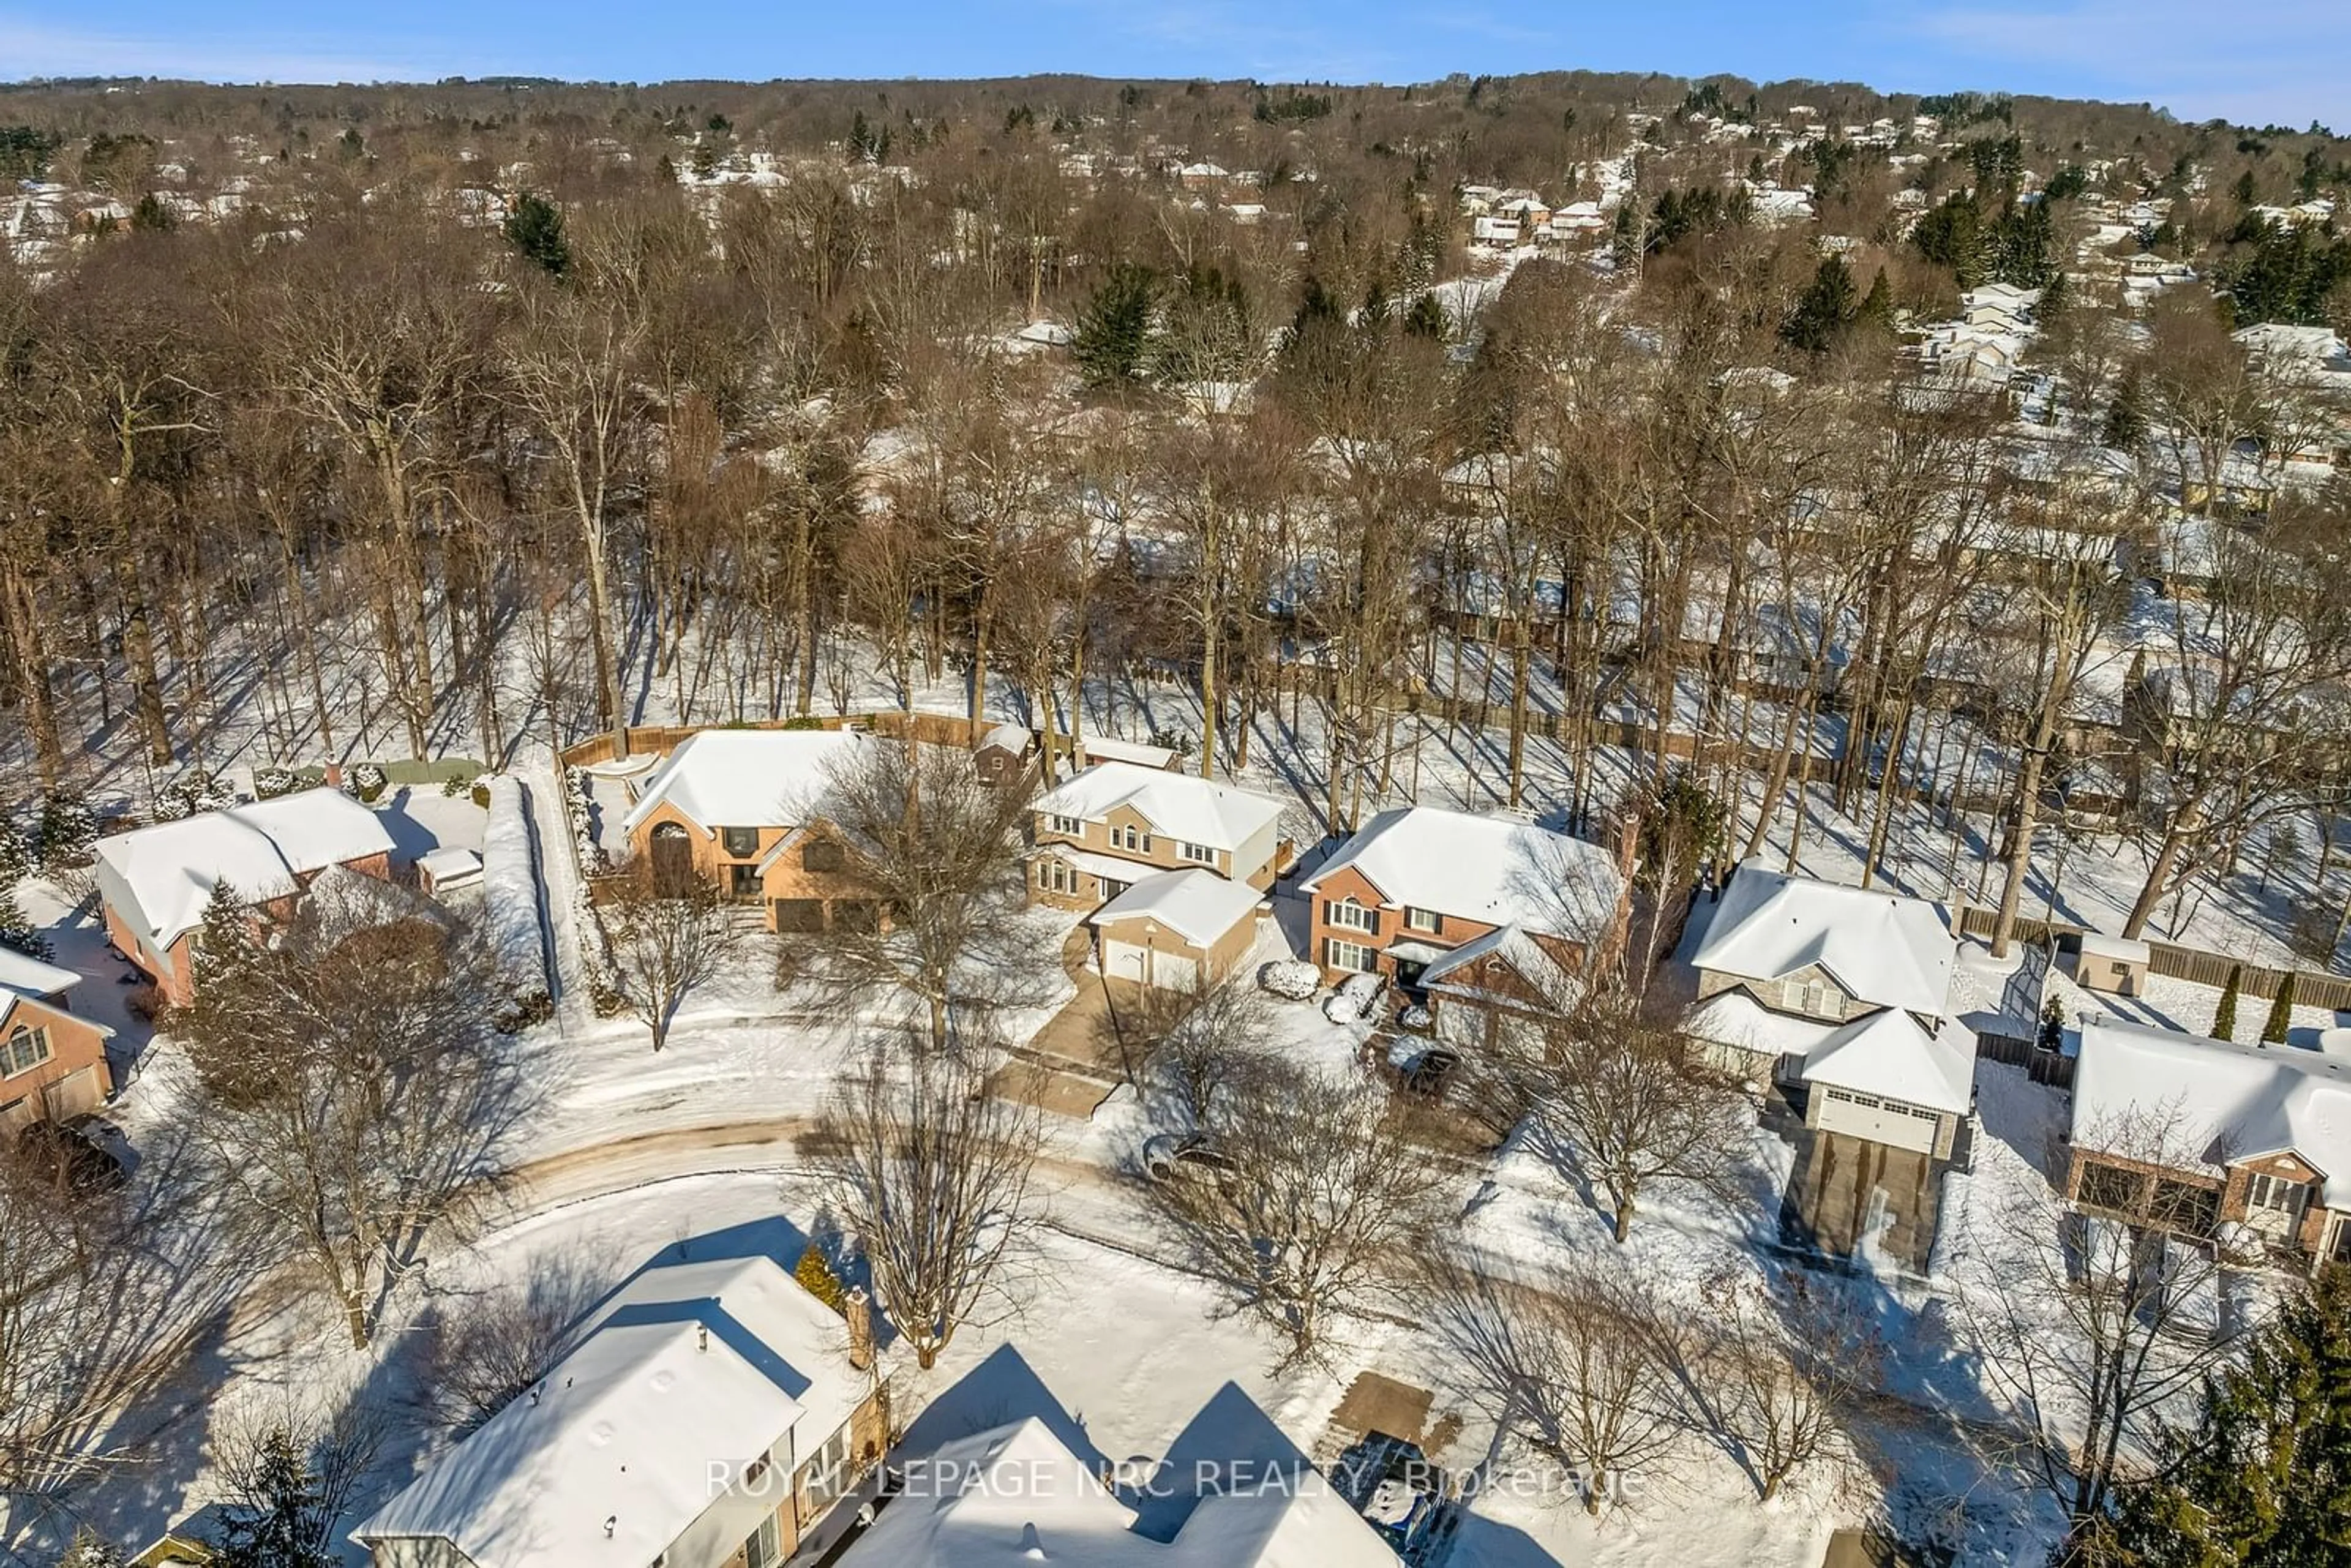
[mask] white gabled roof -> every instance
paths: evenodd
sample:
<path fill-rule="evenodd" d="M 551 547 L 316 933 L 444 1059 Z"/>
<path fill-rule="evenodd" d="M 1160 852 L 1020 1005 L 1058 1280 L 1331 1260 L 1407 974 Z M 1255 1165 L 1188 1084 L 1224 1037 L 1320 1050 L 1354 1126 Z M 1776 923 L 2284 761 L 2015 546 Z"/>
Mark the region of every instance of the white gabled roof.
<path fill-rule="evenodd" d="M 2073 1093 L 2072 1139 L 2077 1146 L 2095 1149 L 2126 1129 L 2143 1135 L 2155 1122 L 2217 1175 L 2227 1163 L 2292 1150 L 2322 1174 L 2325 1206 L 2351 1210 L 2351 1061 L 2319 1051 L 2288 1046 L 2244 1046 L 2148 1025 L 2101 1019 L 2083 1023 Z"/>
<path fill-rule="evenodd" d="M 1691 961 L 1697 968 L 1752 979 L 1778 979 L 1818 965 L 1857 999 L 1874 1006 L 1901 1008 L 1930 1017 L 1943 1014 L 1957 947 L 1938 910 L 1925 901 L 1787 874 L 1750 861 L 1738 867 Z"/>
<path fill-rule="evenodd" d="M 1168 1541 L 1137 1532 L 1135 1512 L 1113 1496 L 1040 1419 L 1032 1416 L 942 1446 L 924 1460 L 924 1484 L 896 1497 L 842 1557 L 842 1568 L 1026 1568 L 1041 1562 L 1071 1568 L 1396 1568 L 1397 1557 L 1318 1472 L 1253 1461 L 1234 1463 L 1224 1490 L 1206 1490 Z M 1175 1485 L 1200 1484 L 1190 1474 L 1177 1474 Z"/>
<path fill-rule="evenodd" d="M 1491 925 L 1519 925 L 1525 930 L 1587 943 L 1598 940 L 1614 913 L 1622 883 L 1614 857 L 1600 846 L 1509 816 L 1479 816 L 1426 805 L 1384 810 L 1361 828 L 1300 889 L 1310 894 L 1336 872 L 1353 866 L 1390 902 Z"/>
<path fill-rule="evenodd" d="M 770 1259 L 758 1257 L 652 1267 L 602 1308 L 597 1326 L 530 1391 L 515 1399 L 352 1531 L 359 1542 L 419 1537 L 444 1540 L 483 1568 L 644 1568 L 713 1503 L 709 1465 L 721 1464 L 730 1475 L 774 1448 L 778 1464 L 789 1460 L 781 1440 L 797 1427 L 804 1453 L 836 1432 L 864 1396 L 866 1375 L 848 1368 L 844 1324 Z"/>
<path fill-rule="evenodd" d="M 1955 1114 L 1967 1115 L 1972 1104 L 1975 1045 L 1968 1029 L 1945 1017 L 1929 1034 L 1906 1009 L 1887 1007 L 1840 1024 L 1768 1010 L 1744 991 L 1728 991 L 1702 1001 L 1683 1021 L 1682 1031 L 1693 1037 L 1768 1055 L 1801 1057 L 1804 1082 L 1876 1095 Z"/>
<path fill-rule="evenodd" d="M 1144 876 L 1088 917 L 1089 924 L 1103 926 L 1133 919 L 1154 918 L 1201 947 L 1210 946 L 1254 912 L 1264 898 L 1257 889 L 1203 869 L 1190 868 Z"/>
<path fill-rule="evenodd" d="M 120 912 L 144 924 L 146 937 L 160 950 L 201 924 L 214 887 L 225 880 L 248 901 L 260 902 L 297 891 L 301 877 L 336 864 L 392 852 L 396 845 L 377 813 L 333 788 L 319 788 L 253 804 L 202 813 L 98 840 L 96 854 L 120 880 L 138 907 Z"/>
<path fill-rule="evenodd" d="M 80 982 L 80 974 L 6 946 L 0 946 L 0 989 L 36 1000 L 66 991 Z"/>
<path fill-rule="evenodd" d="M 1096 821 L 1123 805 L 1136 811 L 1159 836 L 1232 852 L 1280 818 L 1284 807 L 1281 800 L 1194 777 L 1119 761 L 1103 761 L 1086 768 L 1032 803 L 1033 811 Z"/>
<path fill-rule="evenodd" d="M 649 774 L 622 828 L 630 832 L 661 804 L 669 803 L 708 836 L 721 827 L 771 827 L 802 825 L 830 787 L 833 769 L 867 741 L 856 732 L 820 730 L 706 730 L 689 737 Z"/>
<path fill-rule="evenodd" d="M 1075 744 L 1075 751 L 1089 765 L 1101 762 L 1124 762 L 1165 770 L 1178 754 L 1169 747 L 1102 737 L 1083 736 Z"/>

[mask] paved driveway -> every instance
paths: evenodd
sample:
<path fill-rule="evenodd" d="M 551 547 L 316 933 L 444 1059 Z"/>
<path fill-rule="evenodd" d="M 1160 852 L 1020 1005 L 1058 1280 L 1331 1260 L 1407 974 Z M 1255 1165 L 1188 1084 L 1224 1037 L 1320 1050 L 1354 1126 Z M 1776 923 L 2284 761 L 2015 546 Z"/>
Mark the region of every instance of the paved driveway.
<path fill-rule="evenodd" d="M 1882 1222 L 1885 1228 L 1881 1244 L 1887 1254 L 1910 1270 L 1924 1273 L 1936 1234 L 1941 1188 L 1940 1171 L 1930 1156 L 1842 1134 L 1801 1127 L 1794 1130 L 1798 1155 L 1782 1203 L 1782 1231 L 1786 1241 L 1839 1258 L 1851 1258 L 1865 1237 Z"/>

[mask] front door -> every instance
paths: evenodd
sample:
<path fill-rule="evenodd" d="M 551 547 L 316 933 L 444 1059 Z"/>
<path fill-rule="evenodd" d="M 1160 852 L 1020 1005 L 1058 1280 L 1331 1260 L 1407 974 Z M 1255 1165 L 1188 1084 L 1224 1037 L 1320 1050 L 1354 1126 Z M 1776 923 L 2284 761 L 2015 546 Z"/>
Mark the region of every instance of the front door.
<path fill-rule="evenodd" d="M 687 829 L 676 822 L 664 822 L 654 827 L 651 839 L 652 873 L 656 890 L 668 896 L 679 894 L 690 885 L 694 876 L 692 849 Z"/>

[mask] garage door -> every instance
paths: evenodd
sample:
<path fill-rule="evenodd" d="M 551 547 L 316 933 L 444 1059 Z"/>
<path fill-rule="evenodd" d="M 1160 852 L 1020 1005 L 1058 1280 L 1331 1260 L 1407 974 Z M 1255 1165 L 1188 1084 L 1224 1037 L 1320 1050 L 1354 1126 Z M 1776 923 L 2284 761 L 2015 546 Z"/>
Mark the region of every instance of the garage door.
<path fill-rule="evenodd" d="M 1189 956 L 1111 939 L 1103 944 L 1103 966 L 1107 977 L 1163 988 L 1182 988 L 1194 984 L 1197 971 L 1196 962 Z"/>
<path fill-rule="evenodd" d="M 1932 1154 L 1939 1123 L 1934 1113 L 1855 1092 L 1823 1087 L 1814 1090 L 1823 1099 L 1815 1122 L 1822 1130 L 1842 1133 L 1922 1154 Z"/>

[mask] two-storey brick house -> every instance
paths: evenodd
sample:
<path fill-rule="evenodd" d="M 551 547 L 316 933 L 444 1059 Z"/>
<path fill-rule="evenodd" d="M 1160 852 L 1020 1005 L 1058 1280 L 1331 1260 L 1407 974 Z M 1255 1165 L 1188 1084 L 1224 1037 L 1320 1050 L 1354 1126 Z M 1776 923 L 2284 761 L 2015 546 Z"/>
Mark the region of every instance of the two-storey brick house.
<path fill-rule="evenodd" d="M 1568 1005 L 1593 973 L 1614 962 L 1624 937 L 1631 894 L 1625 867 L 1617 855 L 1597 844 L 1550 831 L 1515 815 L 1477 815 L 1418 805 L 1381 812 L 1348 839 L 1300 888 L 1311 899 L 1311 957 L 1333 981 L 1352 973 L 1381 973 L 1399 987 L 1426 996 L 1448 1035 L 1468 1007 L 1542 1010 Z"/>
<path fill-rule="evenodd" d="M 833 920 L 875 918 L 870 894 L 855 875 L 850 850 L 823 818 L 823 801 L 840 769 L 850 765 L 860 747 L 879 743 L 849 730 L 720 730 L 691 735 L 647 775 L 622 825 L 633 855 L 649 859 L 656 879 L 696 878 L 713 884 L 723 898 L 759 908 L 768 930 L 789 933 L 822 930 Z"/>
<path fill-rule="evenodd" d="M 63 1121 L 97 1110 L 113 1092 L 106 1047 L 113 1030 L 71 1011 L 68 992 L 82 980 L 78 974 L 9 948 L 0 947 L 0 1136 L 11 1135 L 36 1120 Z"/>

